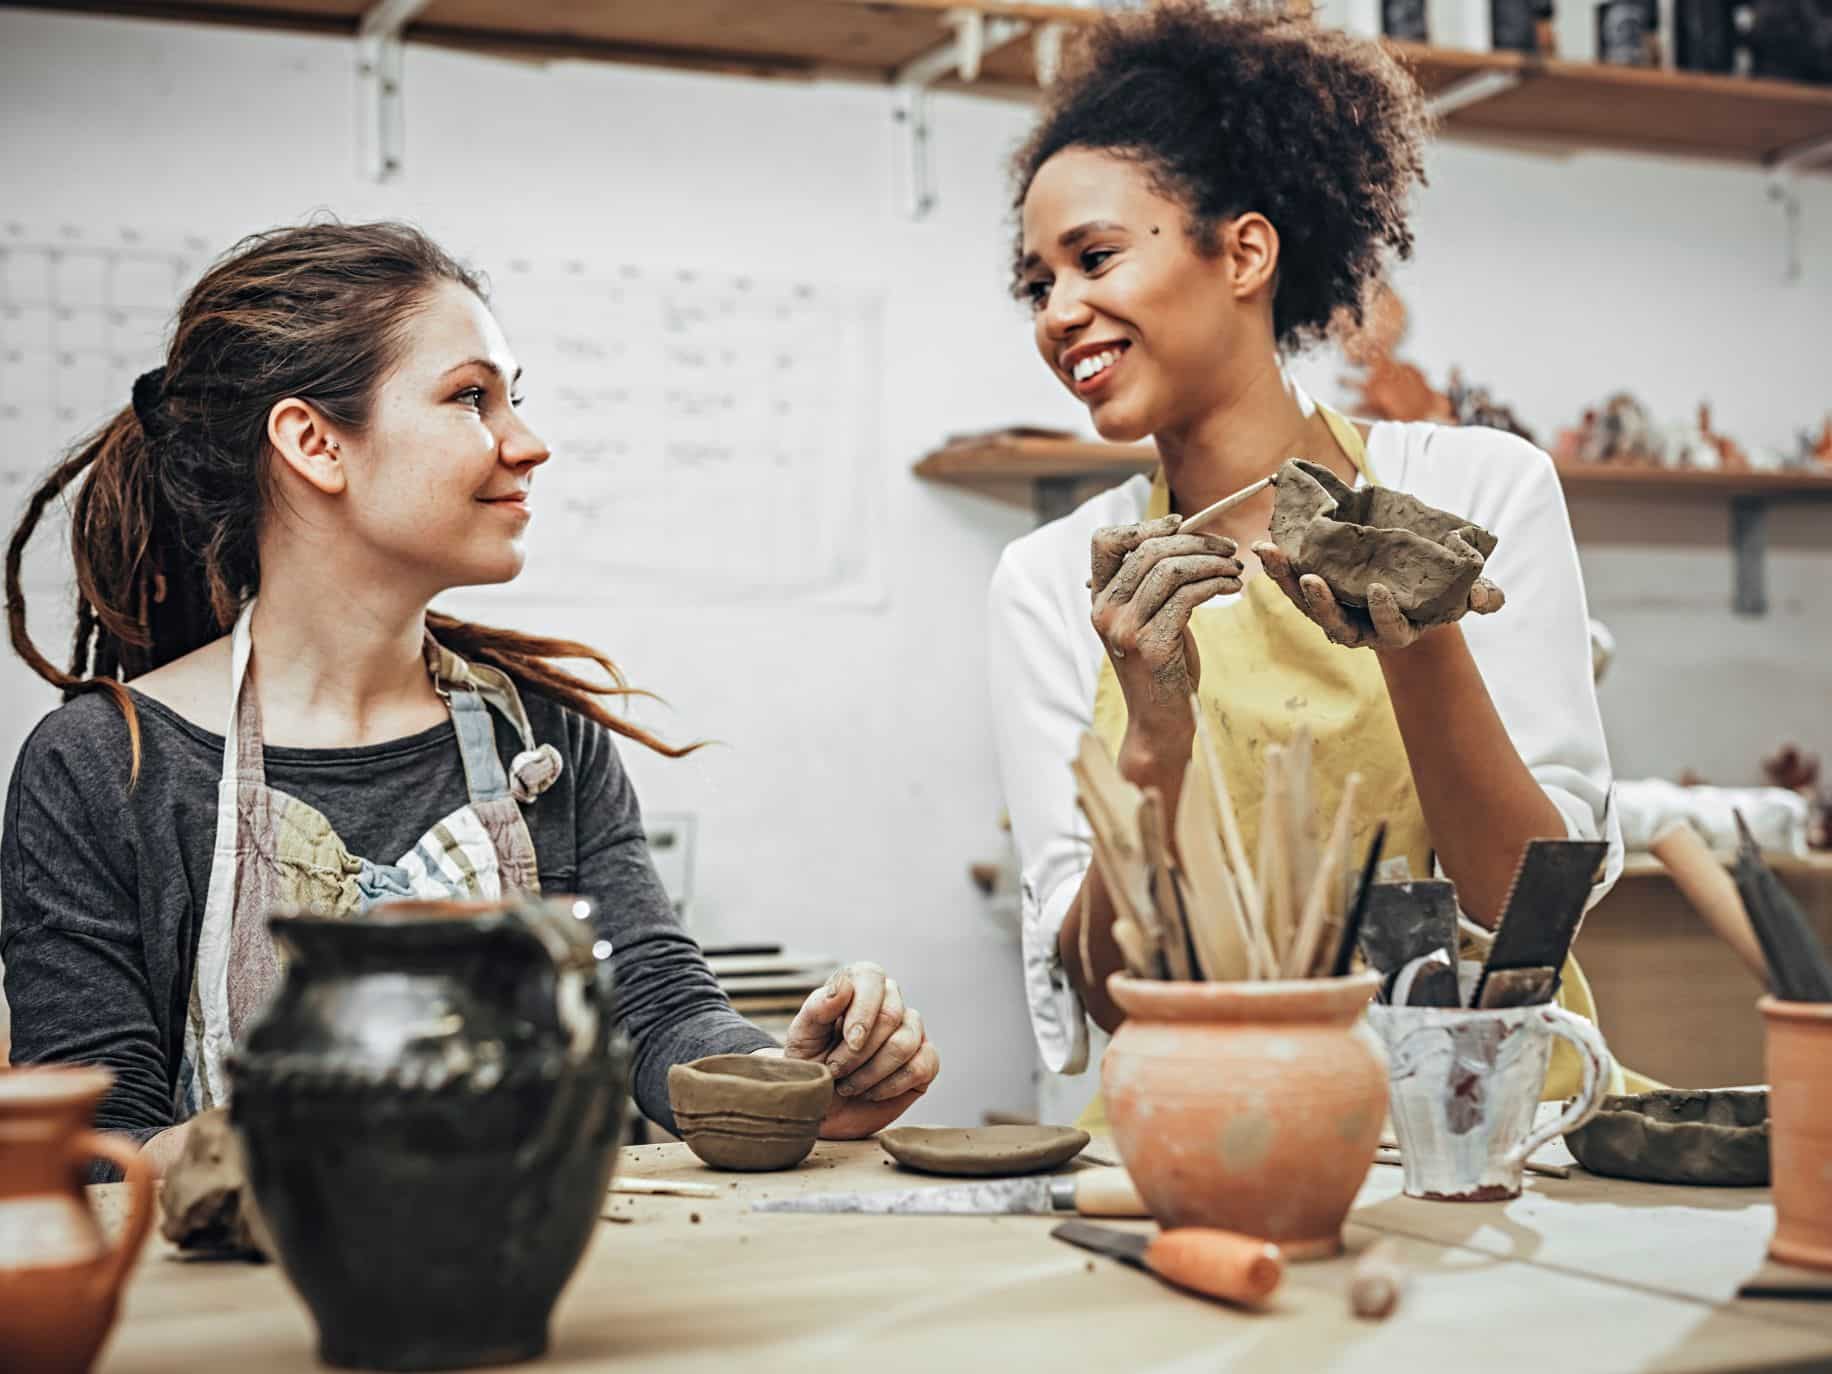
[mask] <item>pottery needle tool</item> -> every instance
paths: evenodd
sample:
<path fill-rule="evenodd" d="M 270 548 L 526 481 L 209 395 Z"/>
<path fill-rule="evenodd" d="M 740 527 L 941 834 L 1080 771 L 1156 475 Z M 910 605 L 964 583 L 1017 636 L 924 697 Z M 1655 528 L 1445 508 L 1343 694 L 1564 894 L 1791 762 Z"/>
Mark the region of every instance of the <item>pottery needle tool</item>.
<path fill-rule="evenodd" d="M 1735 881 L 1767 961 L 1771 990 L 1779 1000 L 1799 1002 L 1832 1002 L 1832 965 L 1797 904 L 1765 862 L 1740 812 L 1735 813 L 1740 839 Z"/>
<path fill-rule="evenodd" d="M 1528 842 L 1515 875 L 1488 954 L 1469 1002 L 1472 1007 L 1483 1007 L 1486 985 L 1493 974 L 1502 970 L 1552 968 L 1556 974 L 1544 1000 L 1550 1001 L 1557 988 L 1556 971 L 1562 970 L 1578 928 L 1599 866 L 1607 853 L 1606 841 L 1536 839 Z"/>
<path fill-rule="evenodd" d="M 1330 970 L 1331 976 L 1342 977 L 1349 973 L 1353 957 L 1357 946 L 1375 870 L 1380 860 L 1386 833 L 1386 823 L 1383 819 L 1377 826 L 1370 842 L 1353 904 L 1348 911 Z"/>
<path fill-rule="evenodd" d="M 1217 520 L 1220 515 L 1249 500 L 1268 487 L 1275 485 L 1277 477 L 1275 473 L 1252 483 L 1217 501 L 1181 521 L 1178 532 L 1188 534 L 1200 533 Z"/>
<path fill-rule="evenodd" d="M 1099 1253 L 1150 1273 L 1175 1286 L 1202 1295 L 1249 1307 L 1262 1305 L 1282 1283 L 1284 1264 L 1281 1250 L 1272 1243 L 1227 1231 L 1201 1227 L 1175 1228 L 1151 1236 L 1073 1220 L 1052 1228 L 1051 1235 L 1060 1240 Z"/>
<path fill-rule="evenodd" d="M 1350 1306 L 1355 1316 L 1372 1320 L 1383 1320 L 1396 1310 L 1407 1283 L 1408 1273 L 1399 1256 L 1398 1243 L 1391 1238 L 1383 1238 L 1372 1245 L 1359 1256 L 1353 1268 L 1350 1284 Z"/>

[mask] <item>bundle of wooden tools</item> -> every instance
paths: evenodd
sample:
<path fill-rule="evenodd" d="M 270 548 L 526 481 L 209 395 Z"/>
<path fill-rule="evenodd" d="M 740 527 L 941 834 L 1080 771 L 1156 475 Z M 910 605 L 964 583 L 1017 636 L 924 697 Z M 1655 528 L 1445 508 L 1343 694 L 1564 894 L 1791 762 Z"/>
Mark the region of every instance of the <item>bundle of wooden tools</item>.
<path fill-rule="evenodd" d="M 1184 775 L 1172 826 L 1166 827 L 1166 801 L 1156 788 L 1132 786 L 1092 734 L 1084 734 L 1073 768 L 1079 805 L 1090 824 L 1096 865 L 1115 908 L 1114 937 L 1131 975 L 1151 979 L 1224 981 L 1337 976 L 1347 973 L 1355 948 L 1354 913 L 1363 900 L 1377 850 L 1371 850 L 1355 904 L 1347 902 L 1348 850 L 1360 775 L 1349 775 L 1327 831 L 1320 831 L 1311 782 L 1311 738 L 1301 725 L 1287 746 L 1268 746 L 1257 860 L 1250 864 L 1208 723 L 1194 697 L 1196 753 Z M 1090 922 L 1082 922 L 1083 967 L 1092 968 L 1087 942 Z"/>

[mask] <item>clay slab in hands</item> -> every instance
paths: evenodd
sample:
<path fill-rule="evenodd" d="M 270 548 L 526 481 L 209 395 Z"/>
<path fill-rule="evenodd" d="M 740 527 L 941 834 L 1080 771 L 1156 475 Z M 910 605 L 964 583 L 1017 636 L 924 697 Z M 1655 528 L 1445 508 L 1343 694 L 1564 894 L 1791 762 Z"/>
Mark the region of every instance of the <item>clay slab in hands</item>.
<path fill-rule="evenodd" d="M 766 1171 L 792 1168 L 810 1153 L 834 1094 L 833 1076 L 824 1063 L 728 1053 L 672 1066 L 669 1073 L 670 1102 L 683 1140 L 700 1160 L 715 1168 L 739 1171 Z"/>
<path fill-rule="evenodd" d="M 1295 573 L 1320 575 L 1341 604 L 1365 609 L 1370 587 L 1377 582 L 1388 587 L 1407 618 L 1419 626 L 1453 622 L 1467 610 L 1469 593 L 1497 542 L 1495 535 L 1461 517 L 1432 507 L 1407 494 L 1382 487 L 1350 488 L 1325 467 L 1294 458 L 1286 461 L 1277 473 L 1275 506 L 1269 529 L 1270 537 L 1290 559 Z"/>
<path fill-rule="evenodd" d="M 1000 1125 L 976 1128 L 940 1128 L 906 1127 L 882 1131 L 877 1138 L 882 1148 L 902 1166 L 922 1172 L 954 1176 L 1008 1176 L 1028 1174 L 1056 1168 L 1078 1155 L 1092 1137 L 1079 1129 L 1051 1126 Z"/>

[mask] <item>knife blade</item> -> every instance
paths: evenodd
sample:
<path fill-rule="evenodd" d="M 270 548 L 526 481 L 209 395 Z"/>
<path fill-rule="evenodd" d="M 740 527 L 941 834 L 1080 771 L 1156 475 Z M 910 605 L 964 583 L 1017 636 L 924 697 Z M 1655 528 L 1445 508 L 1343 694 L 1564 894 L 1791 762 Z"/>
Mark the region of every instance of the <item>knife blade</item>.
<path fill-rule="evenodd" d="M 1281 1285 L 1283 1271 L 1282 1251 L 1270 1242 L 1219 1229 L 1192 1227 L 1159 1232 L 1155 1235 L 1134 1233 L 1072 1220 L 1052 1228 L 1051 1236 L 1150 1272 L 1169 1283 L 1192 1292 L 1248 1306 L 1259 1306 Z"/>
<path fill-rule="evenodd" d="M 947 1186 L 864 1192 L 815 1194 L 757 1202 L 750 1207 L 754 1212 L 847 1213 L 890 1215 L 1042 1215 L 1072 1211 L 1087 1215 L 1145 1217 L 1149 1215 L 1124 1168 L 1095 1168 L 1058 1176 L 1036 1176 Z"/>

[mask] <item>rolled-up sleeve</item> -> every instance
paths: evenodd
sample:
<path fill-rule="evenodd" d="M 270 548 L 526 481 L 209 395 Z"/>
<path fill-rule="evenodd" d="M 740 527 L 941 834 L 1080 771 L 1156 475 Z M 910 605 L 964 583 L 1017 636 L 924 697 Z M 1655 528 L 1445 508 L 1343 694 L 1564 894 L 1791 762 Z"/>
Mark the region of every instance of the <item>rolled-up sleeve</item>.
<path fill-rule="evenodd" d="M 1463 619 L 1466 639 L 1501 719 L 1520 756 L 1564 820 L 1569 838 L 1607 840 L 1609 848 L 1603 873 L 1587 904 L 1593 907 L 1615 883 L 1623 867 L 1622 831 L 1612 800 L 1613 779 L 1592 672 L 1587 599 L 1562 488 L 1550 456 L 1522 439 L 1490 432 L 1483 436 L 1495 446 L 1492 454 L 1463 454 L 1463 462 L 1492 463 L 1491 472 L 1478 480 L 1483 499 L 1471 505 L 1499 537 L 1485 574 L 1505 592 L 1506 604 L 1497 614 Z"/>
<path fill-rule="evenodd" d="M 1042 1062 L 1051 1072 L 1074 1073 L 1086 1068 L 1089 1036 L 1085 1012 L 1059 956 L 1060 931 L 1091 862 L 1091 843 L 1085 821 L 1076 808 L 1069 765 L 1081 735 L 1091 724 L 1094 672 L 1077 654 L 1082 641 L 1048 588 L 1033 577 L 1009 548 L 994 573 L 989 592 L 989 665 L 993 720 L 1001 779 L 1021 867 L 1022 957 L 1029 1011 Z"/>

